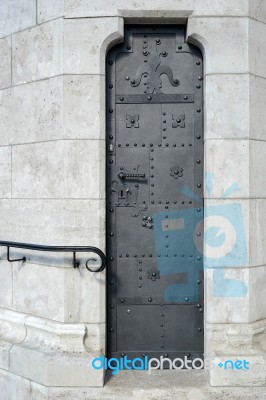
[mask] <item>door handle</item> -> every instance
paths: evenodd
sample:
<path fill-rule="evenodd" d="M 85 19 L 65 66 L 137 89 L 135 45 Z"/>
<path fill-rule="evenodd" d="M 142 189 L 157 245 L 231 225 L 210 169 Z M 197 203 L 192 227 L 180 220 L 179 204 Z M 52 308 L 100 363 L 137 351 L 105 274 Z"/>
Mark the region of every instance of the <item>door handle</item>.
<path fill-rule="evenodd" d="M 129 174 L 122 172 L 121 171 L 118 175 L 119 178 L 123 180 L 128 179 L 143 179 L 145 178 L 145 174 Z"/>

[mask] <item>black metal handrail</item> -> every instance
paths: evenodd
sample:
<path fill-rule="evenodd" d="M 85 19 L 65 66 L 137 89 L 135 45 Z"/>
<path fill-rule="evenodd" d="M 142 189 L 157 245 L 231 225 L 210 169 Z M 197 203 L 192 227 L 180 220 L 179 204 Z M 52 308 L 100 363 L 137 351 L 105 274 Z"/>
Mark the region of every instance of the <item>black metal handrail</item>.
<path fill-rule="evenodd" d="M 101 260 L 101 266 L 96 269 L 91 269 L 88 265 L 88 261 L 97 261 L 97 259 L 91 258 L 86 261 L 86 268 L 91 272 L 100 272 L 104 270 L 106 266 L 106 258 L 104 253 L 99 249 L 95 247 L 89 246 L 53 246 L 32 244 L 16 242 L 6 241 L 0 241 L 0 247 L 7 247 L 7 261 L 11 262 L 20 261 L 26 262 L 26 257 L 14 259 L 10 259 L 10 248 L 17 248 L 31 250 L 35 251 L 54 252 L 69 252 L 73 253 L 73 268 L 77 268 L 80 266 L 80 262 L 76 260 L 76 253 L 81 252 L 89 252 L 97 254 Z"/>

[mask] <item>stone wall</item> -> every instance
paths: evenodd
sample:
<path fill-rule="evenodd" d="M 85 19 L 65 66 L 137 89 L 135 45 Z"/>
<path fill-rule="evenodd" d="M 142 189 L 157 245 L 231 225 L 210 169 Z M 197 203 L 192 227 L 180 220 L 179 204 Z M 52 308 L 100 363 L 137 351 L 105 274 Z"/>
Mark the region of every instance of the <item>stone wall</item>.
<path fill-rule="evenodd" d="M 253 357 L 254 370 L 247 376 L 223 373 L 218 368 L 210 371 L 209 378 L 212 385 L 244 385 L 265 384 L 266 298 L 266 230 L 265 226 L 266 184 L 264 177 L 266 141 L 266 3 L 259 0 L 128 0 L 100 0 L 93 2 L 89 0 L 2 0 L 0 22 L 0 239 L 58 245 L 93 245 L 105 250 L 105 57 L 107 49 L 123 38 L 123 24 L 129 22 L 188 23 L 187 39 L 201 48 L 204 54 L 205 72 L 205 171 L 214 174 L 213 190 L 205 192 L 206 206 L 238 203 L 242 207 L 249 256 L 247 262 L 237 268 L 226 268 L 225 279 L 241 279 L 247 287 L 246 297 L 217 297 L 213 291 L 213 267 L 206 270 L 206 289 L 205 312 L 206 317 L 205 354 L 215 357 Z M 102 386 L 104 376 L 98 372 L 94 374 L 84 367 L 92 357 L 105 351 L 105 273 L 91 274 L 82 266 L 78 271 L 72 268 L 70 257 L 27 253 L 27 263 L 8 263 L 3 248 L 0 254 L 0 369 L 3 382 L 14 382 L 14 375 L 26 378 L 21 385 L 31 385 L 30 381 L 47 386 Z M 231 194 L 228 199 L 220 199 L 233 181 L 237 183 L 239 190 Z M 13 251 L 13 255 L 19 255 L 23 252 Z"/>

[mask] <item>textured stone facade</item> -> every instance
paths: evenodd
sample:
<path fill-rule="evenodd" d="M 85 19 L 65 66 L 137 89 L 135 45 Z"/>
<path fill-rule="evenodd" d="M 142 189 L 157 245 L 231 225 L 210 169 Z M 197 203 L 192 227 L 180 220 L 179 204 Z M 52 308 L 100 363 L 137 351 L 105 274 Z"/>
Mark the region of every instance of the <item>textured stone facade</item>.
<path fill-rule="evenodd" d="M 0 17 L 0 238 L 4 240 L 63 245 L 92 245 L 105 249 L 105 57 L 108 49 L 123 38 L 124 23 L 187 23 L 187 40 L 200 47 L 204 55 L 205 171 L 214 174 L 213 190 L 205 193 L 206 205 L 227 205 L 236 202 L 242 206 L 249 258 L 241 267 L 224 270 L 225 279 L 240 279 L 247 286 L 247 295 L 243 297 L 217 297 L 213 292 L 214 267 L 206 269 L 205 329 L 205 355 L 221 359 L 242 357 L 251 358 L 254 367 L 249 374 L 234 374 L 214 368 L 208 372 L 210 384 L 216 386 L 240 386 L 265 385 L 266 381 L 266 182 L 264 176 L 266 160 L 266 3 L 259 0 L 123 0 L 50 0 L 2 0 Z M 93 356 L 105 353 L 105 273 L 92 275 L 83 267 L 78 270 L 72 269 L 71 258 L 41 254 L 27 254 L 27 263 L 7 263 L 5 250 L 0 248 L 0 389 L 8 399 L 15 399 L 18 392 L 21 399 L 41 399 L 42 387 L 103 386 L 104 374 L 84 368 Z M 240 188 L 226 199 L 221 198 L 232 181 Z"/>

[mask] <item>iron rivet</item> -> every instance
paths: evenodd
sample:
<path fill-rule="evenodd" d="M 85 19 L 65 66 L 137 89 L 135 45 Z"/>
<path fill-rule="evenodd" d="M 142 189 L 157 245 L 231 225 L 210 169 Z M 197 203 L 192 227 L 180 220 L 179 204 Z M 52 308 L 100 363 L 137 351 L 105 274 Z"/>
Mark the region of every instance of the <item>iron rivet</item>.
<path fill-rule="evenodd" d="M 186 296 L 185 301 L 188 301 L 190 299 L 187 297 Z"/>
<path fill-rule="evenodd" d="M 159 346 L 162 348 L 165 346 L 162 344 Z"/>
<path fill-rule="evenodd" d="M 140 288 L 143 286 L 140 284 L 137 286 Z"/>
<path fill-rule="evenodd" d="M 111 139 L 112 141 L 113 137 L 112 134 L 111 136 L 110 134 L 109 139 Z"/>
<path fill-rule="evenodd" d="M 156 39 L 156 43 L 159 44 L 161 43 L 160 39 Z"/>
<path fill-rule="evenodd" d="M 198 279 L 197 284 L 201 284 L 201 280 L 199 280 Z"/>
<path fill-rule="evenodd" d="M 154 201 L 152 199 L 151 203 L 154 204 Z"/>
<path fill-rule="evenodd" d="M 159 336 L 164 337 L 164 335 L 162 334 Z"/>
<path fill-rule="evenodd" d="M 121 255 L 120 253 L 119 258 L 122 258 L 122 254 Z"/>
<path fill-rule="evenodd" d="M 120 97 L 120 101 L 123 101 L 124 99 L 124 97 Z"/>
<path fill-rule="evenodd" d="M 110 208 L 110 212 L 114 212 L 114 209 L 112 208 Z"/>
<path fill-rule="evenodd" d="M 113 309 L 114 309 L 114 305 L 110 305 L 110 308 Z"/>
<path fill-rule="evenodd" d="M 198 256 L 195 258 L 199 261 L 202 259 L 200 258 L 202 257 Z"/>
<path fill-rule="evenodd" d="M 113 63 L 113 61 L 109 61 L 109 65 L 112 65 Z"/>
<path fill-rule="evenodd" d="M 129 254 L 126 254 L 127 259 L 129 256 Z"/>
<path fill-rule="evenodd" d="M 197 187 L 200 188 L 201 188 L 201 184 L 197 184 Z"/>
<path fill-rule="evenodd" d="M 137 143 L 134 143 L 135 148 L 137 145 Z"/>
<path fill-rule="evenodd" d="M 201 236 L 201 233 L 199 232 L 196 233 L 197 236 Z"/>
<path fill-rule="evenodd" d="M 203 311 L 202 307 L 201 309 L 200 307 L 199 312 L 202 313 Z"/>
<path fill-rule="evenodd" d="M 182 48 L 182 46 L 178 46 L 178 49 L 181 50 Z"/>
<path fill-rule="evenodd" d="M 131 50 L 131 46 L 129 44 L 127 47 L 128 50 Z"/>
<path fill-rule="evenodd" d="M 114 285 L 114 281 L 110 281 L 110 284 L 113 285 Z"/>
<path fill-rule="evenodd" d="M 187 353 L 186 356 L 189 357 L 190 357 L 190 353 Z"/>
<path fill-rule="evenodd" d="M 111 84 L 109 84 L 109 88 L 112 89 L 113 87 L 113 85 Z"/>
<path fill-rule="evenodd" d="M 200 212 L 201 210 L 201 208 L 197 208 L 197 212 Z"/>
<path fill-rule="evenodd" d="M 167 353 L 163 356 L 168 357 L 169 355 Z"/>
<path fill-rule="evenodd" d="M 196 65 L 200 65 L 201 64 L 199 60 L 198 62 L 197 60 Z"/>
<path fill-rule="evenodd" d="M 150 96 L 148 96 L 147 99 L 150 100 L 153 98 Z"/>
<path fill-rule="evenodd" d="M 130 77 L 128 76 L 125 77 L 126 80 L 130 80 Z"/>
<path fill-rule="evenodd" d="M 150 296 L 148 299 L 149 302 L 152 302 L 152 298 Z"/>
<path fill-rule="evenodd" d="M 184 144 L 182 142 L 181 146 L 184 147 Z"/>
<path fill-rule="evenodd" d="M 184 96 L 184 100 L 188 100 L 188 96 Z"/>
<path fill-rule="evenodd" d="M 120 301 L 122 303 L 126 302 L 125 301 L 124 298 L 121 298 Z"/>
<path fill-rule="evenodd" d="M 164 145 L 167 147 L 170 145 L 167 143 Z"/>
<path fill-rule="evenodd" d="M 203 77 L 201 76 L 197 79 L 200 81 L 202 81 Z"/>
<path fill-rule="evenodd" d="M 197 139 L 201 139 L 201 136 L 199 135 L 196 136 Z"/>
<path fill-rule="evenodd" d="M 197 112 L 200 113 L 201 111 L 200 107 L 199 109 L 198 107 Z"/>
<path fill-rule="evenodd" d="M 110 108 L 109 111 L 109 113 L 113 113 L 113 109 Z"/>
<path fill-rule="evenodd" d="M 110 328 L 110 332 L 114 332 L 114 329 L 112 328 Z"/>
<path fill-rule="evenodd" d="M 197 329 L 199 333 L 200 332 L 203 330 L 200 328 Z"/>
<path fill-rule="evenodd" d="M 197 164 L 200 164 L 201 162 L 202 161 L 198 159 L 196 160 Z"/>
<path fill-rule="evenodd" d="M 161 53 L 165 56 L 168 54 L 166 53 L 168 52 L 164 51 Z"/>
<path fill-rule="evenodd" d="M 131 310 L 127 310 L 127 314 L 130 314 L 131 312 Z"/>
<path fill-rule="evenodd" d="M 114 235 L 113 231 L 112 233 L 111 231 L 110 236 L 113 237 Z"/>
<path fill-rule="evenodd" d="M 184 254 L 182 252 L 181 257 L 184 257 Z"/>
<path fill-rule="evenodd" d="M 111 256 L 109 259 L 111 260 L 109 261 L 113 261 L 114 259 L 115 258 Z"/>
<path fill-rule="evenodd" d="M 135 84 L 135 80 L 131 80 L 131 84 Z"/>
<path fill-rule="evenodd" d="M 200 86 L 202 85 L 198 84 L 197 83 L 196 88 L 200 89 L 202 87 Z"/>

